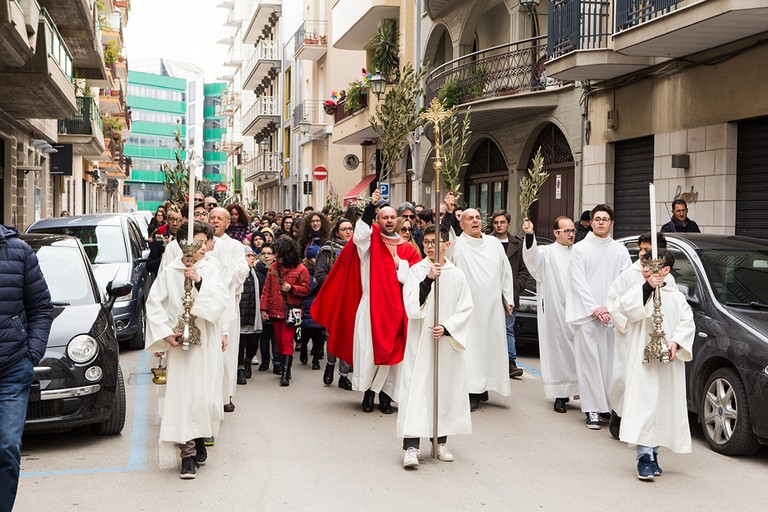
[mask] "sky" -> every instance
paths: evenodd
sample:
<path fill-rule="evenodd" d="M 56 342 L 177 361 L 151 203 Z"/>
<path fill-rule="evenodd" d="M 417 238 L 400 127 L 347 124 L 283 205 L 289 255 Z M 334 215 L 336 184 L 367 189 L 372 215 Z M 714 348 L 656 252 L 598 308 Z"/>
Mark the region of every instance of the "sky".
<path fill-rule="evenodd" d="M 128 23 L 124 30 L 126 55 L 130 66 L 131 60 L 155 58 L 165 58 L 190 62 L 204 70 L 206 82 L 212 82 L 225 71 L 223 64 L 226 55 L 227 47 L 216 43 L 225 35 L 227 27 L 223 26 L 227 11 L 216 7 L 220 0 L 132 0 Z"/>

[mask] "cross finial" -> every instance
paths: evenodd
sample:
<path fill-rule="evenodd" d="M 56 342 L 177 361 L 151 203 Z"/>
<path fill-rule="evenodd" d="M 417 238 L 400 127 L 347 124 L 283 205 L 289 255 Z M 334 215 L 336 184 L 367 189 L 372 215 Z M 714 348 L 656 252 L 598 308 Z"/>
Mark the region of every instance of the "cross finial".
<path fill-rule="evenodd" d="M 451 117 L 452 112 L 444 109 L 439 99 L 437 98 L 433 98 L 427 111 L 420 114 L 420 118 L 437 126 L 443 121 Z"/>

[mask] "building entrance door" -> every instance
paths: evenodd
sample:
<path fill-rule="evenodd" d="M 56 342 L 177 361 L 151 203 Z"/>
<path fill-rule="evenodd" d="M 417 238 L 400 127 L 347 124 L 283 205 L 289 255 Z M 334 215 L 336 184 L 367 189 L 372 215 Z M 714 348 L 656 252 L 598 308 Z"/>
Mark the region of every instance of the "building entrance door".
<path fill-rule="evenodd" d="M 532 205 L 529 212 L 530 217 L 536 227 L 538 233 L 547 233 L 546 238 L 552 238 L 551 231 L 555 220 L 560 216 L 574 216 L 574 172 L 575 166 L 573 156 L 566 138 L 560 129 L 553 124 L 549 124 L 542 131 L 533 146 L 528 162 L 528 168 L 532 167 L 532 160 L 540 146 L 544 157 L 544 170 L 549 172 L 549 177 L 539 191 L 539 200 Z"/>

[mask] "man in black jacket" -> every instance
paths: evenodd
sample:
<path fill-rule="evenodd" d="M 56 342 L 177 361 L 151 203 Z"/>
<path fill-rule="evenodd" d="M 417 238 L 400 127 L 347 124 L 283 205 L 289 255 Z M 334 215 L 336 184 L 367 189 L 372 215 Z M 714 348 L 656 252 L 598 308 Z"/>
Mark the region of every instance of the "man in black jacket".
<path fill-rule="evenodd" d="M 17 491 L 20 468 L 20 456 L 21 440 L 26 417 L 30 388 L 34 378 L 34 368 L 44 355 L 53 318 L 51 298 L 36 255 L 28 245 L 19 239 L 17 229 L 0 226 L 0 323 L 0 416 L 2 424 L 0 428 L 0 512 L 9 512 L 13 507 Z"/>
<path fill-rule="evenodd" d="M 502 243 L 511 266 L 514 283 L 514 296 L 515 308 L 518 308 L 520 294 L 525 288 L 526 283 L 530 275 L 522 259 L 523 245 L 523 240 L 510 232 L 509 227 L 511 216 L 506 210 L 500 209 L 492 213 L 492 220 L 493 234 Z M 514 331 L 516 319 L 516 313 L 514 309 L 512 314 L 506 316 L 506 322 L 509 364 L 509 378 L 519 377 L 523 375 L 523 369 L 516 366 L 516 343 Z"/>
<path fill-rule="evenodd" d="M 670 221 L 662 226 L 660 230 L 662 232 L 682 232 L 701 233 L 700 229 L 696 222 L 687 217 L 688 211 L 687 203 L 682 199 L 677 199 L 672 202 L 673 215 Z"/>

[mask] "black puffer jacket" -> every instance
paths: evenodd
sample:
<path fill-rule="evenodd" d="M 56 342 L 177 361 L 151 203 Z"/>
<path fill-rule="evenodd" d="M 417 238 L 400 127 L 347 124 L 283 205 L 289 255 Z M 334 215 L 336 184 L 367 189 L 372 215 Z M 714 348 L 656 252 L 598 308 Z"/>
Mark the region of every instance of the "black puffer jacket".
<path fill-rule="evenodd" d="M 36 365 L 45 353 L 53 317 L 53 309 L 49 291 L 35 254 L 31 247 L 18 238 L 19 233 L 16 229 L 0 226 L 0 372 L 27 356 Z"/>
<path fill-rule="evenodd" d="M 241 320 L 241 326 L 247 326 L 254 325 L 256 312 L 259 308 L 259 304 L 257 301 L 256 292 L 254 284 L 254 276 L 255 272 L 252 269 L 248 274 L 243 284 L 243 290 L 239 304 Z"/>

